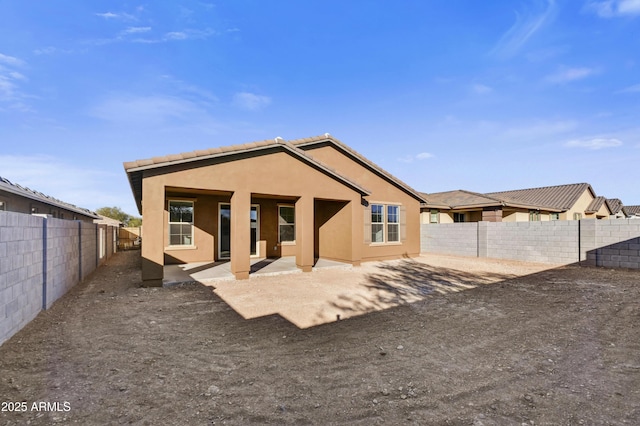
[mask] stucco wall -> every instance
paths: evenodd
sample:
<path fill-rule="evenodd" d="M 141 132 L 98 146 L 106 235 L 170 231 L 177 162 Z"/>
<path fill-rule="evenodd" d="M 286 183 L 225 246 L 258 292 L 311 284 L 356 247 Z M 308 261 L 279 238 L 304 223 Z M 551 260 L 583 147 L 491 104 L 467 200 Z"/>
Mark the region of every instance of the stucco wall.
<path fill-rule="evenodd" d="M 333 145 L 312 145 L 308 151 L 313 157 L 323 163 L 328 165 L 342 175 L 358 183 L 372 193 L 365 199 L 370 203 L 378 203 L 382 204 L 393 203 L 400 203 L 406 211 L 406 240 L 401 244 L 391 244 L 381 245 L 366 243 L 362 243 L 362 260 L 389 259 L 398 257 L 402 255 L 417 255 L 420 251 L 420 202 L 382 177 L 361 164 L 333 146 Z"/>
<path fill-rule="evenodd" d="M 370 203 L 401 204 L 404 222 L 401 226 L 402 234 L 406 237 L 402 243 L 376 245 L 365 243 L 362 197 L 359 192 L 324 172 L 287 152 L 278 151 L 276 146 L 272 152 L 249 153 L 164 169 L 144 171 L 143 181 L 145 232 L 143 248 L 143 278 L 156 284 L 162 279 L 162 265 L 171 262 L 213 261 L 216 257 L 217 245 L 214 236 L 218 234 L 218 212 L 215 197 L 209 194 L 229 194 L 232 206 L 232 215 L 245 216 L 240 210 L 246 208 L 247 200 L 261 205 L 260 237 L 267 256 L 287 255 L 305 253 L 304 268 L 309 269 L 315 253 L 324 252 L 328 257 L 359 263 L 365 260 L 396 258 L 420 254 L 419 201 L 335 149 L 312 150 L 313 157 L 372 192 L 366 199 Z M 196 199 L 194 217 L 196 230 L 193 247 L 168 247 L 168 217 L 166 199 L 174 195 Z M 277 238 L 277 203 L 296 204 L 296 244 L 279 245 Z M 232 272 L 241 263 L 248 269 L 248 255 L 244 252 L 249 245 L 247 229 L 243 226 L 232 225 L 232 241 L 238 249 L 231 249 Z M 339 210 L 317 233 L 314 212 L 322 201 L 343 203 L 347 207 Z M 320 245 L 316 247 L 314 234 L 320 237 Z M 239 209 L 233 208 L 234 196 L 238 201 Z M 329 243 L 329 234 L 339 243 Z"/>
<path fill-rule="evenodd" d="M 582 218 L 585 218 L 585 211 L 594 198 L 587 188 L 573 206 L 567 211 L 560 214 L 560 219 L 565 220 L 574 220 L 574 213 L 580 213 L 582 216 Z"/>

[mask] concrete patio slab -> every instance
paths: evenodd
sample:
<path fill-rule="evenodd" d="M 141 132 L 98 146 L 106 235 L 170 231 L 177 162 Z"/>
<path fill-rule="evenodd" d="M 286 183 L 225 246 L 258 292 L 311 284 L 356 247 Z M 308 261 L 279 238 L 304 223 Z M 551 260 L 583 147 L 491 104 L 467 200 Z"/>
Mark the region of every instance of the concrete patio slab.
<path fill-rule="evenodd" d="M 186 264 L 168 265 L 164 266 L 164 273 L 163 286 L 171 286 L 181 283 L 198 281 L 196 282 L 207 283 L 219 281 L 235 281 L 235 278 L 230 269 L 230 262 L 226 260 L 214 262 L 195 262 Z M 296 265 L 294 256 L 286 256 L 288 257 L 275 258 L 251 259 L 251 263 L 250 278 L 289 274 L 296 274 L 302 272 Z M 314 271 L 330 268 L 335 268 L 348 269 L 352 267 L 350 264 L 324 259 L 318 259 L 313 268 Z"/>
<path fill-rule="evenodd" d="M 459 263 L 455 269 L 439 267 L 438 260 L 443 257 L 430 255 L 416 258 L 381 262 L 369 262 L 355 268 L 329 264 L 327 268 L 319 267 L 315 272 L 292 275 L 268 275 L 257 279 L 238 281 L 211 281 L 202 283 L 211 287 L 216 294 L 245 319 L 249 319 L 278 314 L 300 328 L 306 328 L 422 300 L 433 295 L 466 290 L 480 285 L 498 282 L 517 276 L 505 272 L 505 262 L 496 263 L 486 262 L 484 266 L 495 266 L 495 272 L 485 269 L 480 276 L 464 258 L 447 259 L 448 265 Z M 533 273 L 554 267 L 547 264 L 526 264 L 519 262 L 518 271 Z"/>

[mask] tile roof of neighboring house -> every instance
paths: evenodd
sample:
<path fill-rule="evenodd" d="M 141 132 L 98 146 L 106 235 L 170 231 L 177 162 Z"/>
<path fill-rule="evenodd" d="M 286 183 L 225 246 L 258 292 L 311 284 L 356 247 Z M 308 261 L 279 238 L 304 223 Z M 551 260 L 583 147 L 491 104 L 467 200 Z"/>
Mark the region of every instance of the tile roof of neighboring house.
<path fill-rule="evenodd" d="M 612 214 L 616 214 L 620 212 L 622 210 L 623 206 L 622 202 L 620 199 L 614 198 L 612 199 L 606 199 L 606 202 Z"/>
<path fill-rule="evenodd" d="M 70 211 L 80 214 L 84 216 L 96 219 L 100 217 L 96 213 L 91 211 L 57 199 L 39 192 L 12 182 L 6 178 L 0 177 L 0 189 L 10 193 L 22 196 L 26 198 Z"/>
<path fill-rule="evenodd" d="M 106 216 L 98 215 L 98 219 L 94 219 L 94 223 L 99 224 L 118 227 L 123 226 L 123 224 L 121 221 Z"/>
<path fill-rule="evenodd" d="M 606 205 L 609 209 L 608 204 L 606 204 L 606 198 L 602 196 L 596 196 L 587 207 L 585 210 L 585 213 L 594 213 L 598 212 L 603 205 Z"/>
<path fill-rule="evenodd" d="M 634 205 L 632 206 L 624 206 L 623 208 L 627 215 L 632 216 L 632 215 L 636 215 L 640 216 L 640 205 Z"/>
<path fill-rule="evenodd" d="M 514 202 L 527 204 L 544 208 L 549 208 L 564 211 L 569 210 L 576 202 L 583 193 L 588 189 L 595 198 L 595 194 L 591 186 L 587 183 L 579 183 L 577 184 L 571 184 L 545 187 L 505 191 L 489 193 L 484 195 L 498 198 L 508 202 Z"/>
<path fill-rule="evenodd" d="M 304 146 L 321 143 L 331 143 L 343 151 L 375 171 L 419 200 L 423 201 L 422 197 L 415 191 L 405 184 L 339 141 L 328 134 L 322 136 L 286 141 L 279 137 L 275 139 L 194 151 L 142 160 L 138 160 L 124 163 L 124 167 L 127 173 L 140 213 L 142 196 L 141 189 L 141 172 L 145 170 L 209 159 L 218 158 L 230 155 L 278 149 L 286 151 L 293 155 L 330 175 L 363 195 L 369 195 L 370 191 L 362 187 L 356 182 L 342 175 L 332 168 L 313 158 L 313 156 L 304 150 Z"/>
<path fill-rule="evenodd" d="M 543 208 L 552 211 L 561 211 L 553 207 L 530 203 L 511 198 L 502 197 L 491 194 L 484 194 L 463 190 L 454 190 L 445 192 L 426 194 L 422 195 L 427 199 L 427 203 L 422 205 L 424 207 L 454 209 L 467 209 L 496 206 L 501 206 L 530 209 L 539 209 Z"/>
<path fill-rule="evenodd" d="M 430 207 L 445 206 L 445 208 L 467 208 L 493 206 L 502 204 L 501 200 L 486 196 L 482 194 L 464 190 L 453 190 L 444 192 L 427 194 L 423 192 L 423 196 L 427 199 L 426 207 Z"/>

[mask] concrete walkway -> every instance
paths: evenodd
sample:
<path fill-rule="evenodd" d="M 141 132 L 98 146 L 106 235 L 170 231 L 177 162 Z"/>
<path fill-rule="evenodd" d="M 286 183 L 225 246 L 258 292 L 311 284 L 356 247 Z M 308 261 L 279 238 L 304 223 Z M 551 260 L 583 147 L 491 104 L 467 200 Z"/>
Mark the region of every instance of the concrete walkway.
<path fill-rule="evenodd" d="M 234 281 L 235 278 L 230 269 L 230 261 L 226 260 L 214 262 L 197 262 L 185 264 L 173 265 L 166 265 L 164 268 L 164 273 L 163 286 L 169 286 L 187 282 L 195 282 L 208 283 L 220 281 Z M 300 273 L 301 271 L 296 265 L 294 256 L 277 258 L 251 259 L 251 265 L 250 278 L 265 276 L 279 275 Z M 316 270 L 330 268 L 351 268 L 350 264 L 323 259 L 318 259 L 313 269 Z"/>

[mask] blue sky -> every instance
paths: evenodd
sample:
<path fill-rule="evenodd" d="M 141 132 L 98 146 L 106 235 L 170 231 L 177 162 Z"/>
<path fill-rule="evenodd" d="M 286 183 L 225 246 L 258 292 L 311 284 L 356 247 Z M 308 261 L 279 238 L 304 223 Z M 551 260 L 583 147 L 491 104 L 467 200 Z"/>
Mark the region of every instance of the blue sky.
<path fill-rule="evenodd" d="M 0 176 L 83 207 L 119 206 L 131 214 L 138 214 L 121 162 L 199 149 L 281 137 L 293 139 L 330 133 L 418 190 L 432 192 L 460 189 L 486 192 L 589 181 L 599 195 L 622 199 L 626 205 L 640 204 L 637 172 L 640 156 L 640 0 L 417 1 L 249 0 L 201 1 L 81 1 L 29 2 L 12 0 L 0 2 Z"/>

